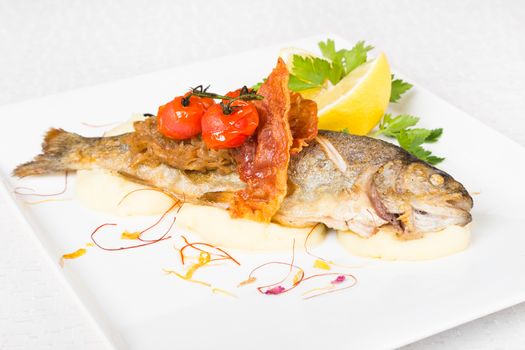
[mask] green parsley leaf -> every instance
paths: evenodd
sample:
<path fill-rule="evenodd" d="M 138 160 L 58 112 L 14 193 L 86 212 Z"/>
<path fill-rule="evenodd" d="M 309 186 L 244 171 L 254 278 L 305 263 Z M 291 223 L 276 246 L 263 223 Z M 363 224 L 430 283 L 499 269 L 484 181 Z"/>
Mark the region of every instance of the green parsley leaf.
<path fill-rule="evenodd" d="M 348 128 L 344 128 L 340 131 L 347 134 L 350 134 L 350 132 Z"/>
<path fill-rule="evenodd" d="M 294 55 L 292 59 L 293 65 L 293 70 L 290 76 L 289 88 L 294 91 L 299 91 L 311 88 L 322 87 L 326 80 L 332 75 L 330 62 L 321 58 L 296 55 Z"/>
<path fill-rule="evenodd" d="M 442 162 L 445 158 L 434 156 L 428 156 L 425 161 L 432 165 L 436 165 Z"/>
<path fill-rule="evenodd" d="M 438 140 L 441 136 L 443 132 L 443 129 L 441 128 L 437 128 L 439 129 L 432 129 L 429 135 L 425 140 L 426 143 L 434 143 L 438 141 Z"/>
<path fill-rule="evenodd" d="M 444 158 L 433 156 L 431 152 L 425 149 L 421 146 L 431 135 L 434 130 L 425 129 L 419 128 L 411 129 L 401 130 L 396 137 L 398 142 L 401 147 L 416 157 L 433 165 L 437 164 L 444 160 Z"/>
<path fill-rule="evenodd" d="M 433 165 L 437 164 L 444 160 L 443 158 L 435 156 L 429 151 L 420 146 L 425 143 L 434 143 L 440 138 L 443 132 L 442 128 L 436 129 L 411 128 L 419 122 L 419 118 L 411 115 L 399 115 L 393 118 L 391 114 L 385 114 L 382 119 L 379 125 L 379 130 L 371 136 L 377 136 L 383 134 L 389 137 L 396 138 L 401 147 L 416 157 Z"/>
<path fill-rule="evenodd" d="M 399 132 L 404 129 L 414 126 L 419 122 L 419 118 L 414 116 L 408 115 L 398 115 L 397 117 L 393 117 L 389 114 L 385 114 L 379 126 L 379 130 L 373 135 L 377 137 L 380 133 L 390 137 L 396 137 Z"/>
<path fill-rule="evenodd" d="M 324 57 L 332 61 L 334 61 L 336 58 L 337 51 L 335 49 L 335 42 L 331 39 L 327 39 L 326 42 L 321 41 L 317 44 L 323 56 Z"/>
<path fill-rule="evenodd" d="M 342 59 L 341 60 L 342 54 L 337 52 L 335 48 L 335 42 L 331 39 L 327 39 L 325 43 L 322 41 L 318 43 L 318 46 L 321 51 L 323 57 L 331 61 L 331 72 L 329 78 L 330 82 L 334 85 L 338 83 L 345 75 Z"/>
<path fill-rule="evenodd" d="M 344 49 L 336 50 L 335 43 L 332 39 L 327 39 L 326 42 L 320 41 L 318 45 L 324 58 L 330 60 L 332 64 L 332 68 L 338 70 L 339 78 L 335 82 L 331 80 L 334 85 L 349 73 L 356 68 L 367 61 L 367 55 L 368 51 L 372 50 L 373 46 L 365 46 L 364 40 L 359 42 L 350 50 Z"/>
<path fill-rule="evenodd" d="M 409 90 L 413 87 L 413 85 L 400 79 L 394 79 L 394 75 L 392 75 L 391 91 L 390 102 L 396 102 L 400 99 L 401 95 L 408 91 Z"/>
<path fill-rule="evenodd" d="M 313 84 L 310 82 L 304 81 L 292 74 L 289 75 L 289 80 L 288 85 L 289 89 L 293 91 L 301 91 L 317 87 L 317 85 Z"/>
<path fill-rule="evenodd" d="M 334 61 L 331 65 L 331 68 L 328 74 L 328 78 L 332 84 L 332 85 L 336 85 L 344 76 L 343 75 L 344 71 L 342 66 L 338 63 Z"/>
<path fill-rule="evenodd" d="M 368 51 L 372 50 L 374 46 L 365 46 L 365 41 L 360 41 L 350 50 L 342 50 L 338 51 L 337 56 L 341 56 L 344 58 L 343 62 L 344 74 L 345 76 L 359 66 L 367 61 L 367 55 Z"/>
<path fill-rule="evenodd" d="M 319 48 L 324 58 L 297 55 L 293 55 L 292 60 L 292 71 L 290 72 L 289 87 L 292 91 L 301 91 L 313 88 L 323 87 L 328 79 L 334 86 L 349 73 L 367 60 L 367 53 L 374 47 L 365 45 L 364 41 L 360 41 L 350 50 L 344 49 L 336 50 L 335 43 L 331 38 L 318 43 Z M 257 83 L 252 88 L 257 91 L 262 83 Z"/>
<path fill-rule="evenodd" d="M 415 129 L 409 129 L 401 130 L 396 137 L 401 147 L 407 150 L 409 150 L 420 145 L 424 143 L 426 138 L 430 135 L 430 130 L 421 128 L 417 128 Z"/>

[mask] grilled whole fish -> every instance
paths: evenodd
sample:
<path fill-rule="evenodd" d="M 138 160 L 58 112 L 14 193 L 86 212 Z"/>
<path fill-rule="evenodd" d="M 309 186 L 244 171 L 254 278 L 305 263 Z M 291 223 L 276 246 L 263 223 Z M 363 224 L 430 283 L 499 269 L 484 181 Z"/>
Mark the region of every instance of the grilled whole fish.
<path fill-rule="evenodd" d="M 381 226 L 389 223 L 398 229 L 400 237 L 408 239 L 420 237 L 424 232 L 437 231 L 451 225 L 465 225 L 471 221 L 472 199 L 463 186 L 449 175 L 417 159 L 399 147 L 377 139 L 337 132 L 319 131 L 317 139 L 291 159 L 288 172 L 288 193 L 273 220 L 285 225 L 300 227 L 322 222 L 330 228 L 344 230 L 349 229 L 363 236 L 370 236 Z M 236 172 L 225 174 L 218 171 L 197 172 L 180 170 L 163 164 L 153 166 L 146 164 L 132 165 L 133 153 L 123 139 L 127 134 L 112 137 L 88 138 L 59 129 L 51 129 L 44 140 L 43 153 L 30 162 L 18 166 L 13 173 L 18 177 L 88 169 L 102 168 L 124 176 L 130 180 L 152 186 L 189 203 L 228 207 L 234 193 L 246 187 Z"/>

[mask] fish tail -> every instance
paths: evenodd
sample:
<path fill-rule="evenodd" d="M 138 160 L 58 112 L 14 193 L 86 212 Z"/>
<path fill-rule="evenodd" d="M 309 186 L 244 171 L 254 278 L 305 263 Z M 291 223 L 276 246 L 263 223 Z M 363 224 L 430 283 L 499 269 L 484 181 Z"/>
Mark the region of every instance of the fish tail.
<path fill-rule="evenodd" d="M 42 153 L 34 158 L 33 160 L 18 166 L 13 170 L 13 175 L 19 177 L 24 177 L 34 175 L 39 175 L 50 174 L 69 170 L 69 165 L 67 161 L 67 156 L 74 150 L 75 150 L 84 143 L 85 138 L 79 135 L 65 131 L 66 130 L 52 128 L 47 132 L 42 145 Z"/>

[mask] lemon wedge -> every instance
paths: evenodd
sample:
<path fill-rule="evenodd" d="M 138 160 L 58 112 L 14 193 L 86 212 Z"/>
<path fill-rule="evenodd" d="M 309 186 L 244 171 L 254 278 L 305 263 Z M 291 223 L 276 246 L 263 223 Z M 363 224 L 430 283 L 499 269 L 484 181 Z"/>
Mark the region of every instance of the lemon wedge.
<path fill-rule="evenodd" d="M 391 91 L 391 74 L 389 65 L 385 55 L 381 53 L 377 58 L 358 67 L 351 72 L 333 87 L 323 90 L 314 98 L 318 106 L 319 128 L 323 129 L 339 131 L 346 128 L 351 134 L 366 135 L 378 124 L 388 105 Z"/>

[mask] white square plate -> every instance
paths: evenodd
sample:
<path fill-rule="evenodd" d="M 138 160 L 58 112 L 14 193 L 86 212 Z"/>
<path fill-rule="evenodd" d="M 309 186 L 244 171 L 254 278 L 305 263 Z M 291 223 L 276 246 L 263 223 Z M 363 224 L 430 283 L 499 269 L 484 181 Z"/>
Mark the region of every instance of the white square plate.
<path fill-rule="evenodd" d="M 314 251 L 328 258 L 359 266 L 350 270 L 360 280 L 353 289 L 303 301 L 300 290 L 274 297 L 259 295 L 252 286 L 236 288 L 253 266 L 272 260 L 289 261 L 290 253 L 255 253 L 231 252 L 243 265 L 207 269 L 202 273 L 219 287 L 232 291 L 240 297 L 236 299 L 210 293 L 209 289 L 163 274 L 162 268 L 181 269 L 171 241 L 139 249 L 112 253 L 90 248 L 84 257 L 67 262 L 63 269 L 58 266 L 59 256 L 85 245 L 93 228 L 104 222 L 120 222 L 134 227 L 151 222 L 154 218 L 123 219 L 89 211 L 74 200 L 29 205 L 13 194 L 13 187 L 27 185 L 44 192 L 60 188 L 64 177 L 58 176 L 19 180 L 9 176 L 13 168 L 39 153 L 42 135 L 51 125 L 87 135 L 100 135 L 101 129 L 85 127 L 81 122 L 100 124 L 124 120 L 136 112 L 156 112 L 157 106 L 196 84 L 212 84 L 214 91 L 227 91 L 244 84 L 254 84 L 271 71 L 281 47 L 293 46 L 314 50 L 322 36 L 173 69 L 3 107 L 0 111 L 4 125 L 0 130 L 0 170 L 6 190 L 2 192 L 17 208 L 45 249 L 52 262 L 111 344 L 117 348 L 194 349 L 216 348 L 247 349 L 298 348 L 305 349 L 334 348 L 391 348 L 409 343 L 525 300 L 525 219 L 524 210 L 525 149 L 475 120 L 417 85 L 392 111 L 421 115 L 424 127 L 444 127 L 444 137 L 431 148 L 436 154 L 447 158 L 441 167 L 461 182 L 472 192 L 481 192 L 474 199 L 473 243 L 469 249 L 454 256 L 427 262 L 382 262 L 351 257 L 340 248 L 332 236 Z M 312 259 L 298 247 L 296 251 L 298 262 L 304 266 L 312 266 Z M 339 47 L 350 47 L 351 43 L 336 37 Z M 73 197 L 72 185 L 62 198 Z M 179 238 L 182 231 L 176 228 L 173 235 Z"/>

